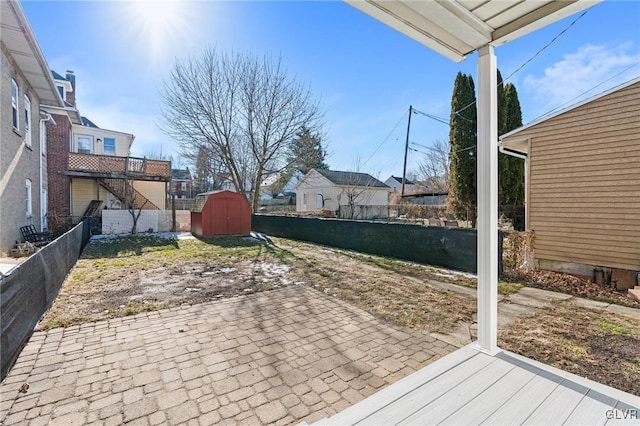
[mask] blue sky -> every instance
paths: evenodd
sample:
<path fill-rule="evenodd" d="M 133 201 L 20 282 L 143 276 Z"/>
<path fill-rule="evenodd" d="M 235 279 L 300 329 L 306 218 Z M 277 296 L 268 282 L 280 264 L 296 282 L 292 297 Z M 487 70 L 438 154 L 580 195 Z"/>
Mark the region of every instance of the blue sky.
<path fill-rule="evenodd" d="M 132 133 L 136 136 L 131 155 L 142 156 L 161 151 L 178 157 L 178 146 L 157 128 L 160 105 L 159 91 L 175 60 L 198 54 L 208 46 L 282 58 L 290 74 L 308 86 L 319 98 L 325 114 L 325 144 L 330 154 L 328 162 L 333 170 L 353 170 L 359 162 L 359 169 L 385 179 L 391 174 L 401 175 L 409 104 L 431 115 L 448 118 L 453 82 L 458 71 L 476 75 L 476 54 L 471 55 L 462 63 L 455 63 L 349 6 L 339 1 L 303 2 L 247 2 L 165 2 L 25 1 L 22 5 L 50 67 L 62 74 L 69 69 L 75 72 L 77 79 L 77 102 L 81 113 L 103 128 Z M 525 123 L 569 101 L 567 106 L 640 75 L 640 1 L 605 1 L 592 8 L 560 37 L 511 79 L 518 91 Z M 495 49 L 503 77 L 508 76 L 574 21 L 577 14 Z M 413 115 L 410 140 L 429 147 L 435 140 L 448 140 L 448 126 L 421 115 Z M 424 154 L 410 151 L 408 170 L 415 170 Z"/>

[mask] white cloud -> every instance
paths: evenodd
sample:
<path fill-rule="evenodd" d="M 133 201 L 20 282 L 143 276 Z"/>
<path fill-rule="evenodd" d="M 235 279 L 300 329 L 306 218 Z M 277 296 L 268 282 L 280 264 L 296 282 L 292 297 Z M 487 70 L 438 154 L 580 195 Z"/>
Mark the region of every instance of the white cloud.
<path fill-rule="evenodd" d="M 527 75 L 523 81 L 526 91 L 532 94 L 536 103 L 537 115 L 570 101 L 574 103 L 580 100 L 575 97 L 584 94 L 586 98 L 592 96 L 616 85 L 628 80 L 639 73 L 638 67 L 634 67 L 591 91 L 594 87 L 607 80 L 629 67 L 640 62 L 640 54 L 631 41 L 617 46 L 595 45 L 586 45 L 580 48 L 574 53 L 564 55 L 563 59 L 546 68 L 542 76 Z"/>

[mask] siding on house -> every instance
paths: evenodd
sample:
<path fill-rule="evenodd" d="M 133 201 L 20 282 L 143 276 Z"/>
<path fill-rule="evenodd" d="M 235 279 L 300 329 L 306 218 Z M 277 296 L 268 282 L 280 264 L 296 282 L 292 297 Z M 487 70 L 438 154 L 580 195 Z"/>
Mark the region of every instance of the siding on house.
<path fill-rule="evenodd" d="M 301 181 L 296 187 L 296 211 L 312 211 L 324 208 L 333 211 L 337 211 L 340 205 L 349 205 L 349 195 L 353 196 L 355 205 L 387 205 L 390 190 L 392 189 L 370 176 L 362 181 L 368 183 L 367 179 L 371 178 L 371 186 L 343 185 L 337 185 L 317 171 L 312 169 Z M 346 173 L 332 171 L 331 173 Z M 324 199 L 324 206 L 321 204 Z"/>
<path fill-rule="evenodd" d="M 132 181 L 133 186 L 137 190 L 148 199 L 162 210 L 166 209 L 166 185 L 164 182 L 142 181 Z"/>
<path fill-rule="evenodd" d="M 90 179 L 72 179 L 71 185 L 72 191 L 72 210 L 71 214 L 76 221 L 83 215 L 92 200 L 103 200 L 102 209 L 107 204 L 108 192 L 94 180 Z"/>
<path fill-rule="evenodd" d="M 504 140 L 529 138 L 529 166 L 528 227 L 535 232 L 534 250 L 536 259 L 636 270 L 640 270 L 640 80 L 594 100 L 508 136 Z"/>
<path fill-rule="evenodd" d="M 18 67 L 2 41 L 1 45 L 0 106 L 0 200 L 0 253 L 8 254 L 16 241 L 23 241 L 19 227 L 32 224 L 39 230 L 41 229 L 40 160 L 41 153 L 40 146 L 39 104 L 40 100 L 26 77 Z M 18 88 L 17 101 L 18 129 L 13 129 L 12 92 L 12 80 L 16 82 Z M 29 98 L 30 108 L 29 119 L 30 117 L 31 145 L 26 144 L 25 117 L 25 96 Z M 31 215 L 26 214 L 26 180 L 31 182 Z"/>
<path fill-rule="evenodd" d="M 130 146 L 133 140 L 133 135 L 125 133 L 87 126 L 73 125 L 73 137 L 71 151 L 77 153 L 76 136 L 81 135 L 90 137 L 92 141 L 92 153 L 96 155 L 113 155 L 121 157 L 125 157 L 129 156 Z M 115 139 L 115 154 L 105 153 L 104 150 L 104 141 L 105 137 Z"/>

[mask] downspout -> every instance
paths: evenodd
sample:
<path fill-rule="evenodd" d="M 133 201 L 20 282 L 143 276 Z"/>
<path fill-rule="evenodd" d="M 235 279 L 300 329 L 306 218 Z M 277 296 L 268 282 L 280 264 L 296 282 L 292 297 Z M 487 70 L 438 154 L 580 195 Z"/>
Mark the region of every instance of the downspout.
<path fill-rule="evenodd" d="M 525 191 L 524 198 L 525 220 L 525 231 L 529 229 L 528 222 L 529 218 L 528 211 L 528 191 L 529 193 L 528 184 L 529 177 L 528 162 L 528 155 L 518 153 L 513 151 L 507 150 L 503 144 L 503 141 L 499 141 L 498 146 L 500 152 L 507 155 L 522 159 L 524 160 L 524 179 Z"/>
<path fill-rule="evenodd" d="M 43 118 L 39 120 L 40 144 L 40 157 L 39 166 L 40 183 L 39 187 L 40 195 L 40 219 L 41 231 L 44 231 L 48 226 L 46 219 L 47 218 L 42 216 L 43 210 L 43 206 L 46 206 L 47 201 L 43 195 L 43 191 L 44 187 L 43 182 L 43 156 L 45 152 L 46 140 L 46 126 L 43 126 L 44 123 L 49 122 L 53 123 L 54 126 L 57 125 L 53 117 L 49 113 L 45 113 Z M 42 134 L 43 128 L 44 130 L 44 134 Z M 46 210 L 48 211 L 48 205 Z"/>

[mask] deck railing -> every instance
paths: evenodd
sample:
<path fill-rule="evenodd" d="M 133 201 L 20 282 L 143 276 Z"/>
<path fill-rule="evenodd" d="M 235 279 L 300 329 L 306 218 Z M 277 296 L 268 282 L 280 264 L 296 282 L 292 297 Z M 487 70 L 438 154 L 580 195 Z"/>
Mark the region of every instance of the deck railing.
<path fill-rule="evenodd" d="M 159 177 L 170 178 L 171 174 L 171 165 L 170 161 L 155 160 L 133 157 L 123 157 L 87 154 L 69 153 L 68 171 L 72 171 L 102 174 L 108 173 L 125 175 L 134 177 L 138 176 Z"/>

